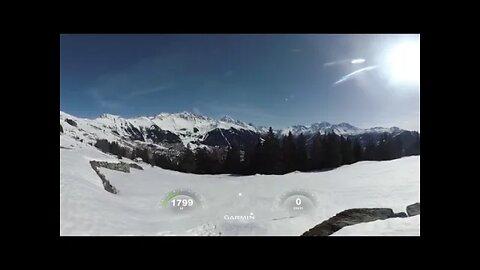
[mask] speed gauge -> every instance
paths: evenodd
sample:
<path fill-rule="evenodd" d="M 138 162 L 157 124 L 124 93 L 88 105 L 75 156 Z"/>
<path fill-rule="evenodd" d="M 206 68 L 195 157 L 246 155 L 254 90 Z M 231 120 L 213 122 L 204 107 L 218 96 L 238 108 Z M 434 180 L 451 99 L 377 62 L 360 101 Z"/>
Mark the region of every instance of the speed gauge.
<path fill-rule="evenodd" d="M 316 200 L 314 196 L 308 192 L 300 190 L 296 190 L 283 194 L 280 199 L 280 206 L 284 208 L 289 211 L 292 216 L 304 215 L 310 213 L 316 206 Z"/>

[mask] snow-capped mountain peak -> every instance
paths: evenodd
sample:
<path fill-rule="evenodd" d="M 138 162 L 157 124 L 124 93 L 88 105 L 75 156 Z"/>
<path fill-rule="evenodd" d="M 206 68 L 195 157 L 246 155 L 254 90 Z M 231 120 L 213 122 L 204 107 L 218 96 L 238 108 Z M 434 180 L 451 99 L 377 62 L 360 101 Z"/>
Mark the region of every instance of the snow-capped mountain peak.
<path fill-rule="evenodd" d="M 226 140 L 226 136 L 236 140 L 239 135 L 243 139 L 257 136 L 268 132 L 269 127 L 257 126 L 243 122 L 227 115 L 217 120 L 212 118 L 184 111 L 177 113 L 162 113 L 155 116 L 144 116 L 132 118 L 123 118 L 117 115 L 109 114 L 104 114 L 94 119 L 79 118 L 64 112 L 60 112 L 60 123 L 65 134 L 84 142 L 93 144 L 100 139 L 105 139 L 109 141 L 119 141 L 128 143 L 139 143 L 156 144 L 170 148 L 172 143 L 179 143 L 185 146 L 189 144 L 200 146 L 204 143 L 208 145 L 215 145 Z M 280 136 L 291 133 L 295 136 L 302 134 L 309 137 L 319 133 L 326 134 L 333 132 L 343 136 L 354 136 L 369 133 L 373 134 L 388 133 L 399 134 L 404 131 L 396 127 L 385 128 L 381 127 L 375 127 L 367 129 L 361 129 L 344 122 L 337 124 L 333 124 L 324 121 L 305 125 L 296 125 L 283 129 L 274 129 L 274 133 Z"/>
<path fill-rule="evenodd" d="M 115 119 L 120 118 L 120 116 L 118 115 L 116 115 L 105 113 L 101 115 L 100 118 Z"/>
<path fill-rule="evenodd" d="M 236 120 L 231 117 L 227 115 L 223 116 L 221 119 L 220 117 L 220 121 L 229 122 L 234 122 L 238 121 Z"/>

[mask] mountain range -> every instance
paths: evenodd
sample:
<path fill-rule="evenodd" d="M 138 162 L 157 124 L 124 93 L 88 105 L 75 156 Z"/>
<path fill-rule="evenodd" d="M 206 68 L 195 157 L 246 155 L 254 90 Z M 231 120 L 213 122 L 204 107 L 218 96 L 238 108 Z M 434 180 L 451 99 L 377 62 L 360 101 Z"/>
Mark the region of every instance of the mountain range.
<path fill-rule="evenodd" d="M 190 112 L 170 113 L 162 113 L 155 116 L 146 116 L 131 118 L 123 118 L 119 116 L 110 114 L 104 114 L 97 118 L 93 119 L 80 118 L 61 111 L 60 116 L 61 131 L 63 134 L 92 145 L 98 140 L 104 139 L 111 142 L 115 141 L 124 146 L 133 147 L 140 145 L 148 145 L 164 152 L 177 153 L 186 148 L 194 149 L 198 147 L 224 147 L 236 143 L 241 146 L 257 143 L 262 136 L 268 132 L 268 128 L 248 123 L 225 116 L 220 119 L 215 119 Z M 365 129 L 359 128 L 347 123 L 332 124 L 327 122 L 319 122 L 308 125 L 296 125 L 283 129 L 273 129 L 274 133 L 278 136 L 286 135 L 290 132 L 295 136 L 302 134 L 306 137 L 307 142 L 317 134 L 325 134 L 333 132 L 344 137 L 358 138 L 366 143 L 378 140 L 384 132 L 395 136 L 400 135 L 405 136 L 413 132 L 394 127 L 376 127 Z"/>

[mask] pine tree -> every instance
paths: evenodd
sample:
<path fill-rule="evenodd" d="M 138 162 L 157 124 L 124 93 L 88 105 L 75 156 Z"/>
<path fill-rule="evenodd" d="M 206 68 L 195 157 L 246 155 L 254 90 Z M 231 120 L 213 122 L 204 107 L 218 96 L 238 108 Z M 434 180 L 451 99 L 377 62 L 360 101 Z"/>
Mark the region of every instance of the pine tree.
<path fill-rule="evenodd" d="M 359 139 L 358 139 L 354 141 L 353 152 L 353 158 L 354 162 L 356 162 L 360 161 L 364 159 L 363 151 L 361 143 Z"/>
<path fill-rule="evenodd" d="M 371 142 L 366 145 L 364 153 L 364 160 L 378 160 L 377 147 L 377 146 L 375 143 Z"/>
<path fill-rule="evenodd" d="M 184 172 L 191 173 L 192 173 L 196 172 L 196 168 L 195 155 L 188 147 L 185 152 L 179 162 L 179 169 Z"/>
<path fill-rule="evenodd" d="M 322 169 L 326 167 L 327 154 L 326 151 L 326 136 L 320 135 L 320 133 L 316 133 L 318 134 L 313 137 L 313 143 L 311 151 L 311 169 L 316 170 Z"/>
<path fill-rule="evenodd" d="M 405 150 L 403 144 L 403 142 L 400 136 L 396 136 L 398 137 L 393 138 L 392 145 L 392 154 L 391 158 L 394 159 L 401 158 L 399 157 L 405 156 Z"/>
<path fill-rule="evenodd" d="M 249 156 L 250 156 L 248 163 L 248 170 L 247 170 L 249 174 L 264 173 L 265 169 L 265 163 L 266 165 L 265 156 L 263 142 L 261 138 L 259 138 L 255 146 L 251 151 Z"/>
<path fill-rule="evenodd" d="M 94 146 L 99 149 L 103 152 L 106 153 L 110 151 L 110 144 L 107 140 L 103 139 L 99 140 L 97 140 Z"/>
<path fill-rule="evenodd" d="M 210 174 L 212 173 L 211 166 L 211 161 L 207 151 L 206 148 L 201 148 L 199 149 L 198 149 L 195 155 L 195 162 L 197 166 L 197 172 L 201 174 Z"/>
<path fill-rule="evenodd" d="M 231 173 L 236 174 L 240 172 L 240 150 L 239 146 L 235 143 L 232 143 L 228 150 L 225 160 L 224 167 L 225 165 L 225 170 L 227 173 Z"/>
<path fill-rule="evenodd" d="M 153 166 L 154 168 L 156 162 L 161 163 L 157 160 L 159 160 L 158 155 L 155 153 L 148 150 L 147 149 L 147 153 L 148 161 L 152 168 Z M 160 166 L 158 167 L 163 167 L 161 166 Z"/>
<path fill-rule="evenodd" d="M 415 134 L 415 142 L 413 148 L 414 149 L 413 152 L 414 155 L 420 155 L 420 135 L 417 131 Z"/>
<path fill-rule="evenodd" d="M 306 139 L 302 132 L 297 137 L 296 141 L 295 158 L 295 168 L 296 170 L 305 171 L 308 169 L 307 162 L 308 164 L 306 145 Z"/>
<path fill-rule="evenodd" d="M 267 135 L 263 144 L 264 158 L 264 165 L 265 163 L 264 173 L 270 174 L 281 173 L 281 167 L 280 163 L 281 159 L 281 155 L 280 144 L 274 133 L 272 128 L 270 127 Z"/>
<path fill-rule="evenodd" d="M 377 147 L 376 150 L 376 156 L 375 160 L 387 160 L 391 159 L 391 145 L 388 134 L 386 133 L 384 133 L 381 137 Z"/>
<path fill-rule="evenodd" d="M 346 138 L 341 137 L 341 144 L 342 160 L 342 164 L 351 164 L 354 162 L 353 149 L 352 143 L 350 139 L 351 138 L 344 139 Z"/>
<path fill-rule="evenodd" d="M 326 157 L 327 155 L 326 166 L 328 168 L 335 168 L 341 165 L 342 160 L 342 156 L 340 144 L 340 138 L 333 132 L 326 136 Z"/>
<path fill-rule="evenodd" d="M 285 173 L 291 172 L 297 169 L 296 165 L 296 157 L 297 151 L 295 143 L 293 136 L 291 132 L 290 133 L 289 131 L 288 136 L 283 136 L 282 141 L 282 161 L 284 170 L 284 174 Z"/>

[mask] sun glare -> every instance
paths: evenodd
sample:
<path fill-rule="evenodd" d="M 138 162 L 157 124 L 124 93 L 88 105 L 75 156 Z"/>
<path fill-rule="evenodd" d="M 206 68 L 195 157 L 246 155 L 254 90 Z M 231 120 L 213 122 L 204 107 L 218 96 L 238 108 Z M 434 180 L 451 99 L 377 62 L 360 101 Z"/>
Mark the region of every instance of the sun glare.
<path fill-rule="evenodd" d="M 404 42 L 396 45 L 391 48 L 387 55 L 387 61 L 389 69 L 389 75 L 394 82 L 400 82 L 415 83 L 419 82 L 420 78 L 420 46 L 418 42 L 408 41 L 410 42 Z"/>

